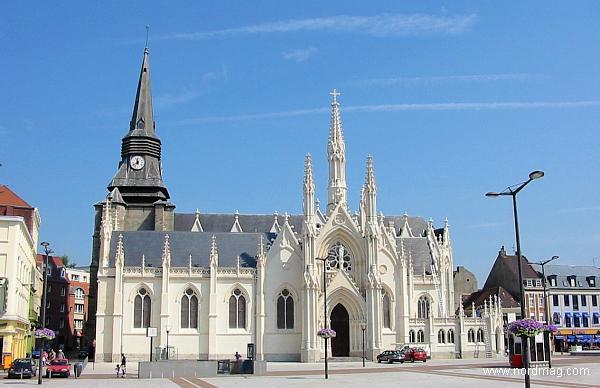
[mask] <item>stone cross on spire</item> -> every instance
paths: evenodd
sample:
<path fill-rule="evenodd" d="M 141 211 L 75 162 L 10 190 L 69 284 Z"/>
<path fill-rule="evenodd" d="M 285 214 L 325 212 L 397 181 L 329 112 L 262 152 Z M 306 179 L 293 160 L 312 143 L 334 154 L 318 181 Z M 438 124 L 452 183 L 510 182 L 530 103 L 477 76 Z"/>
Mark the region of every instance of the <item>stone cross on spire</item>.
<path fill-rule="evenodd" d="M 333 96 L 333 103 L 337 104 L 337 97 L 341 95 L 341 93 L 339 92 L 334 88 L 332 92 L 328 93 L 332 96 Z"/>

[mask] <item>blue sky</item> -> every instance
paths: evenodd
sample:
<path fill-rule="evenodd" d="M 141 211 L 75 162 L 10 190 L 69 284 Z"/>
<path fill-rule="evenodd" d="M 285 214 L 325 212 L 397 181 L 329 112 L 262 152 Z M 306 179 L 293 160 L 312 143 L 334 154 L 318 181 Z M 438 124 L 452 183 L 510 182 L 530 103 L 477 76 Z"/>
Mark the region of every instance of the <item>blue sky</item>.
<path fill-rule="evenodd" d="M 525 188 L 519 198 L 523 253 L 536 260 L 559 254 L 564 264 L 591 264 L 599 257 L 600 234 L 596 222 L 600 214 L 599 151 L 600 93 L 598 2 L 493 2 L 489 1 L 413 2 L 156 2 L 38 2 L 0 3 L 0 91 L 0 179 L 42 212 L 41 238 L 50 241 L 54 250 L 84 265 L 90 262 L 93 204 L 102 199 L 119 161 L 121 137 L 127 133 L 145 38 L 145 25 L 150 25 L 151 66 L 157 130 L 163 142 L 164 177 L 178 211 L 262 213 L 301 212 L 303 161 L 305 153 L 313 154 L 318 196 L 326 198 L 326 146 L 329 122 L 330 89 L 339 88 L 346 143 L 351 209 L 356 210 L 367 155 L 373 155 L 379 192 L 378 205 L 382 213 L 420 215 L 440 226 L 447 216 L 453 239 L 455 264 L 470 267 L 482 284 L 501 245 L 511 250 L 515 242 L 510 198 L 487 199 L 483 194 L 522 181 L 532 169 L 544 170 L 547 176 Z"/>

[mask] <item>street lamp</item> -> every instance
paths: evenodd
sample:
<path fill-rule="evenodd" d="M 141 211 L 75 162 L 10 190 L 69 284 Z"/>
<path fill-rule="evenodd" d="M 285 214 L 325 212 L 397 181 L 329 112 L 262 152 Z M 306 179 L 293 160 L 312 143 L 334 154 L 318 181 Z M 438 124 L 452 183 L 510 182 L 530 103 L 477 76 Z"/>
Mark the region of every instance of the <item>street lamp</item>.
<path fill-rule="evenodd" d="M 503 192 L 490 192 L 486 193 L 486 197 L 510 196 L 512 197 L 515 228 L 518 268 L 518 276 L 520 295 L 520 307 L 522 320 L 526 318 L 524 289 L 523 285 L 522 268 L 521 252 L 518 219 L 516 196 L 522 189 L 532 181 L 543 177 L 545 172 L 536 170 L 530 173 L 527 181 L 508 187 Z M 530 388 L 530 377 L 529 373 L 530 357 L 530 350 L 527 336 L 522 336 L 522 344 L 524 357 L 525 379 L 525 384 L 526 388 Z"/>
<path fill-rule="evenodd" d="M 46 320 L 45 317 L 46 306 L 47 286 L 47 274 L 48 262 L 49 254 L 54 252 L 49 248 L 50 244 L 44 241 L 40 245 L 44 247 L 45 255 L 43 270 L 43 290 L 41 310 L 41 323 L 42 329 L 44 329 Z M 45 347 L 45 338 L 41 337 L 42 346 L 40 352 L 40 358 L 38 370 L 38 385 L 42 384 L 42 367 L 43 355 Z"/>
<path fill-rule="evenodd" d="M 314 258 L 317 260 L 323 262 L 323 285 L 324 315 L 324 329 L 328 328 L 327 309 L 327 294 L 326 271 L 326 266 L 327 258 Z M 325 374 L 325 379 L 328 379 L 328 347 L 327 338 L 324 337 L 325 345 L 325 356 L 324 360 Z"/>
<path fill-rule="evenodd" d="M 365 331 L 367 327 L 367 325 L 366 321 L 363 320 L 360 325 L 362 330 L 362 366 L 365 367 Z"/>
<path fill-rule="evenodd" d="M 545 274 L 545 268 L 544 266 L 554 260 L 558 259 L 560 257 L 556 255 L 549 259 L 541 262 L 531 263 L 540 265 L 542 269 L 543 285 L 543 291 L 545 304 L 544 309 L 545 313 L 546 323 L 548 326 L 550 323 L 549 308 L 549 303 L 547 297 L 547 280 Z M 549 332 L 549 346 L 550 348 L 548 354 L 548 367 L 551 368 L 551 362 L 552 336 Z"/>
<path fill-rule="evenodd" d="M 168 324 L 166 327 L 166 360 L 169 360 L 169 335 L 171 328 Z"/>

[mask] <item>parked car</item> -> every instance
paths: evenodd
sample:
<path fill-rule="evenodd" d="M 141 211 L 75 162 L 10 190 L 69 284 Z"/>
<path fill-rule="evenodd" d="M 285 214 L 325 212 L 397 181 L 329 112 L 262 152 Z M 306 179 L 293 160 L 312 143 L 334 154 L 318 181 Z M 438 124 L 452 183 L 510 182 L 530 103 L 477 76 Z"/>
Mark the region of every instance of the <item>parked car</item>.
<path fill-rule="evenodd" d="M 61 375 L 66 377 L 70 376 L 71 369 L 71 365 L 69 364 L 68 359 L 62 358 L 64 359 L 56 359 L 50 362 L 50 363 L 46 368 L 46 377 L 52 377 L 56 375 Z"/>
<path fill-rule="evenodd" d="M 427 352 L 422 348 L 418 348 L 414 347 L 416 348 L 410 348 L 408 352 L 406 352 L 405 357 L 406 361 L 414 362 L 417 361 L 421 361 L 426 362 L 427 358 Z"/>
<path fill-rule="evenodd" d="M 377 356 L 377 359 L 378 363 L 385 362 L 391 363 L 396 362 L 404 363 L 405 359 L 405 355 L 403 351 L 392 350 L 388 350 L 383 352 Z"/>
<path fill-rule="evenodd" d="M 12 362 L 9 370 L 8 371 L 8 377 L 11 378 L 13 377 L 18 378 L 30 378 L 36 375 L 36 367 L 31 359 L 17 359 Z"/>

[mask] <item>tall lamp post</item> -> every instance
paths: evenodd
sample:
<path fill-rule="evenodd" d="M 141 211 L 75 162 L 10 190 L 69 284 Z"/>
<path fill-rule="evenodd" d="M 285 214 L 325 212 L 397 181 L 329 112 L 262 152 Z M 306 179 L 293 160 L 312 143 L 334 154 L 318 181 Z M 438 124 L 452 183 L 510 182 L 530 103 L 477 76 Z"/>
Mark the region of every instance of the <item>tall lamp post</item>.
<path fill-rule="evenodd" d="M 545 305 L 544 307 L 546 323 L 548 325 L 550 324 L 549 305 L 547 294 L 547 280 L 545 274 L 545 268 L 544 266 L 554 260 L 558 259 L 560 257 L 556 255 L 549 259 L 541 262 L 531 263 L 540 265 L 542 269 L 543 285 L 543 292 Z M 550 348 L 548 354 L 548 368 L 552 368 L 551 362 L 552 344 L 552 335 L 553 334 L 549 333 L 549 346 Z"/>
<path fill-rule="evenodd" d="M 323 262 L 323 290 L 324 298 L 323 296 L 324 304 L 324 321 L 325 329 L 328 328 L 327 309 L 327 293 L 326 270 L 326 266 L 327 258 L 314 258 L 317 260 Z M 325 379 L 328 379 L 328 347 L 327 338 L 324 338 L 325 344 L 325 356 L 324 361 L 325 375 Z"/>
<path fill-rule="evenodd" d="M 367 327 L 367 325 L 366 321 L 363 320 L 360 325 L 361 325 L 362 333 L 362 363 L 363 369 L 365 366 L 365 331 Z"/>
<path fill-rule="evenodd" d="M 520 295 L 520 302 L 521 318 L 526 319 L 525 301 L 522 272 L 522 265 L 520 241 L 516 196 L 520 191 L 532 181 L 544 177 L 544 171 L 534 171 L 529 174 L 528 180 L 512 186 L 507 187 L 503 192 L 489 192 L 485 195 L 489 197 L 508 196 L 512 196 L 516 243 L 518 266 L 518 276 Z M 530 357 L 530 350 L 527 336 L 522 336 L 522 350 L 524 355 L 525 381 L 526 388 L 530 388 L 530 377 L 529 373 Z"/>
<path fill-rule="evenodd" d="M 47 285 L 47 274 L 48 262 L 49 254 L 53 252 L 49 248 L 50 244 L 44 241 L 40 245 L 44 247 L 45 255 L 43 270 L 43 290 L 41 310 L 41 323 L 42 329 L 44 329 L 46 320 L 45 317 L 46 307 Z M 42 337 L 42 347 L 41 347 L 38 371 L 38 385 L 42 384 L 42 367 L 43 355 L 45 347 L 45 338 Z"/>

